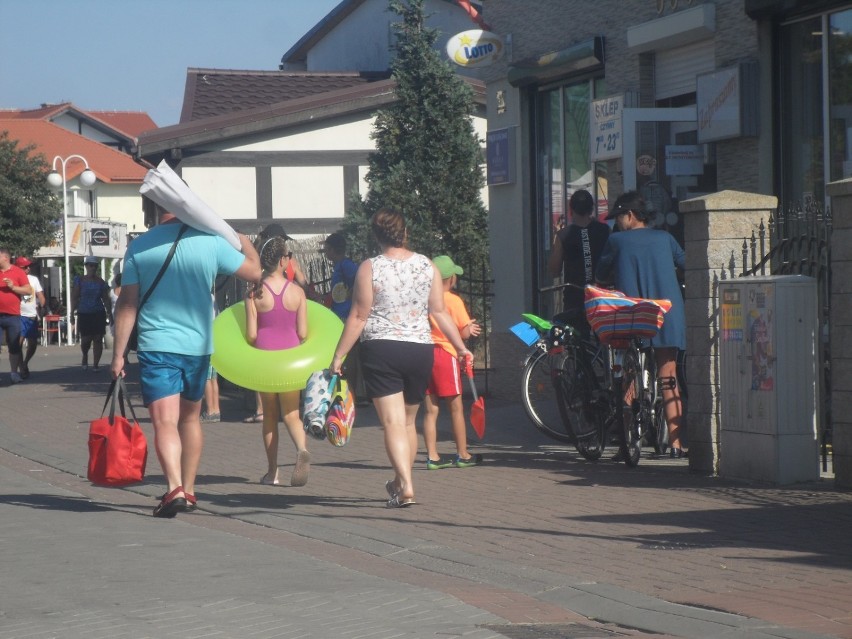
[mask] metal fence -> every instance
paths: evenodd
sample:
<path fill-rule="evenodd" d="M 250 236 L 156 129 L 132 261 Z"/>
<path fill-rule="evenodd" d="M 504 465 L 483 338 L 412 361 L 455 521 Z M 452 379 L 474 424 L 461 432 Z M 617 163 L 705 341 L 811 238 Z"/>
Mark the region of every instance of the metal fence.
<path fill-rule="evenodd" d="M 762 219 L 757 229 L 753 230 L 750 238 L 744 238 L 740 257 L 732 252 L 728 267 L 722 269 L 722 279 L 763 275 L 801 274 L 815 278 L 818 286 L 819 369 L 822 374 L 819 399 L 820 413 L 819 417 L 821 453 L 823 470 L 827 470 L 832 451 L 831 370 L 830 314 L 831 306 L 831 238 L 832 221 L 830 209 L 816 202 L 781 205 L 770 217 L 767 224 Z"/>
<path fill-rule="evenodd" d="M 484 261 L 478 264 L 460 264 L 464 271 L 463 275 L 459 277 L 456 287 L 456 291 L 465 302 L 471 318 L 476 320 L 482 328 L 481 335 L 468 341 L 470 350 L 474 353 L 475 369 L 482 374 L 484 389 L 477 388 L 481 395 L 489 396 L 489 373 L 494 370 L 491 364 L 490 345 L 491 321 L 490 317 L 491 301 L 494 295 L 493 289 L 494 281 L 491 277 L 489 264 Z"/>

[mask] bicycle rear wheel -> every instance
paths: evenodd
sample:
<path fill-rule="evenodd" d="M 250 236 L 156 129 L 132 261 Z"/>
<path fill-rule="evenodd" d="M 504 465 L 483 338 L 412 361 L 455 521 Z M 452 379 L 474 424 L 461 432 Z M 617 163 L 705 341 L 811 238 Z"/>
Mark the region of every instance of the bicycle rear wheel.
<path fill-rule="evenodd" d="M 556 368 L 557 361 L 547 352 L 540 350 L 528 358 L 522 376 L 522 402 L 526 412 L 536 429 L 545 435 L 557 441 L 568 443 L 574 443 L 575 439 L 570 427 L 563 419 L 560 404 L 557 395 L 556 377 L 558 372 Z"/>
<path fill-rule="evenodd" d="M 633 346 L 625 350 L 622 363 L 623 381 L 623 390 L 631 397 L 629 405 L 625 403 L 622 412 L 622 433 L 621 452 L 625 464 L 630 467 L 634 467 L 638 465 L 641 454 L 641 438 L 640 425 L 642 421 L 643 403 L 645 399 L 644 374 L 642 367 L 642 360 L 639 350 Z"/>

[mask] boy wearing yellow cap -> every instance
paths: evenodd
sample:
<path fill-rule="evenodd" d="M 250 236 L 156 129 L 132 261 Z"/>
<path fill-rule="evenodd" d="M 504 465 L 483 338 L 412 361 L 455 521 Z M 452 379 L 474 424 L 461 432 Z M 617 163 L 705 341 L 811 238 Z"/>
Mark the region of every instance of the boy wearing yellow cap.
<path fill-rule="evenodd" d="M 467 449 L 466 424 L 463 410 L 461 373 L 456 350 L 430 317 L 432 336 L 434 344 L 434 363 L 424 402 L 423 436 L 427 451 L 427 469 L 432 470 L 450 467 L 464 468 L 482 464 L 481 454 L 471 455 Z M 449 256 L 442 255 L 433 258 L 433 262 L 440 273 L 443 281 L 445 308 L 457 326 L 462 339 L 478 336 L 481 332 L 480 326 L 470 318 L 461 298 L 452 291 L 457 281 L 457 276 L 463 274 L 463 269 L 455 264 Z M 437 451 L 437 422 L 439 411 L 438 398 L 443 398 L 449 410 L 457 454 L 453 461 L 443 461 Z"/>

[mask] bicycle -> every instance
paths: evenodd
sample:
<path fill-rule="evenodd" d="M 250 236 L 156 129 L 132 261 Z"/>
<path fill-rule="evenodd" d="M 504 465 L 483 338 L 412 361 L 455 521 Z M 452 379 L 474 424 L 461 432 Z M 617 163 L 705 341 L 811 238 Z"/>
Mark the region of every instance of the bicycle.
<path fill-rule="evenodd" d="M 602 363 L 602 352 L 598 346 L 587 341 L 571 326 L 546 320 L 532 314 L 522 314 L 525 323 L 512 328 L 529 327 L 533 332 L 526 331 L 528 338 L 524 339 L 532 348 L 524 360 L 522 379 L 522 402 L 529 418 L 538 430 L 552 439 L 573 445 L 585 459 L 596 460 L 602 455 L 606 439 L 597 424 L 588 414 L 587 401 L 598 384 L 592 362 Z"/>
<path fill-rule="evenodd" d="M 656 454 L 664 453 L 668 443 L 668 432 L 664 416 L 662 392 L 657 379 L 653 348 L 644 341 L 655 335 L 662 323 L 662 316 L 668 309 L 664 300 L 645 300 L 628 298 L 617 292 L 587 286 L 587 315 L 590 323 L 609 350 L 608 402 L 611 420 L 620 426 L 619 438 L 620 442 L 619 453 L 625 464 L 631 467 L 638 465 L 643 443 L 653 446 Z M 615 303 L 595 307 L 588 304 L 590 289 L 596 294 L 614 299 Z"/>
<path fill-rule="evenodd" d="M 591 336 L 585 337 L 571 325 L 556 320 L 549 321 L 530 313 L 521 315 L 524 321 L 510 329 L 531 348 L 524 361 L 522 379 L 522 394 L 525 411 L 535 427 L 546 436 L 561 442 L 573 444 L 581 456 L 593 461 L 600 458 L 606 446 L 606 427 L 592 403 L 592 396 L 600 386 L 605 370 L 606 349 Z M 541 288 L 542 292 L 558 290 L 572 284 L 561 284 L 556 286 Z"/>
<path fill-rule="evenodd" d="M 593 338 L 586 338 L 570 325 L 549 321 L 532 314 L 522 314 L 524 321 L 510 329 L 532 349 L 525 358 L 522 379 L 523 406 L 534 426 L 542 433 L 558 441 L 572 444 L 584 458 L 594 461 L 602 456 L 611 432 L 617 429 L 623 458 L 630 467 L 638 464 L 642 443 L 653 446 L 657 455 L 665 451 L 667 432 L 662 414 L 662 398 L 655 381 L 653 360 L 639 342 L 610 345 L 603 345 Z M 635 378 L 639 380 L 632 394 L 638 400 L 631 402 L 632 418 L 626 422 L 623 399 L 625 369 L 630 386 Z M 564 288 L 573 284 L 563 284 L 540 289 L 545 292 Z"/>

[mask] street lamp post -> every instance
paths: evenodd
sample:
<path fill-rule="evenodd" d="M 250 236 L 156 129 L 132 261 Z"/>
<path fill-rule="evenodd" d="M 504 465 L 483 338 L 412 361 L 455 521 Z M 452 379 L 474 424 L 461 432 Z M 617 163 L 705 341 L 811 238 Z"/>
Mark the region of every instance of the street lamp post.
<path fill-rule="evenodd" d="M 71 344 L 73 340 L 73 333 L 71 317 L 70 261 L 69 256 L 67 191 L 66 164 L 75 159 L 83 162 L 86 168 L 79 176 L 81 185 L 88 187 L 96 182 L 96 175 L 89 167 L 87 160 L 82 156 L 75 154 L 64 158 L 57 156 L 53 159 L 53 170 L 47 177 L 48 183 L 57 189 L 61 184 L 63 195 L 63 236 L 65 271 L 66 313 L 67 344 Z M 57 171 L 57 161 L 61 166 L 61 176 Z"/>

